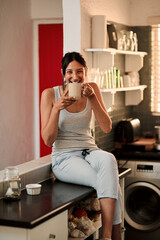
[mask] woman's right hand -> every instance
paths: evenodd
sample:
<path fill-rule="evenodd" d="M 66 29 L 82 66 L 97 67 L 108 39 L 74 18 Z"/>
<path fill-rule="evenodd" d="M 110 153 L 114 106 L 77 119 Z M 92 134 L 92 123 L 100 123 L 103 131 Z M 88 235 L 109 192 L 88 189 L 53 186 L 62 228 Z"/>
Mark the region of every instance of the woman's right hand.
<path fill-rule="evenodd" d="M 66 108 L 71 105 L 75 102 L 75 98 L 73 97 L 66 96 L 68 95 L 68 90 L 66 90 L 64 94 L 54 103 L 54 108 L 58 109 L 56 110 L 61 110 Z"/>

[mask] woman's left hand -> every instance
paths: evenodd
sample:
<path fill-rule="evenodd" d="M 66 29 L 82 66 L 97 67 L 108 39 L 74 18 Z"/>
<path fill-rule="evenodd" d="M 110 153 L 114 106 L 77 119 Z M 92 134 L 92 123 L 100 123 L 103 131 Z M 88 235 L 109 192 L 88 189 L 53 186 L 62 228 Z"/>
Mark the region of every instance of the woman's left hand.
<path fill-rule="evenodd" d="M 90 86 L 91 85 L 87 83 L 83 83 L 82 88 L 82 95 L 83 95 L 88 98 L 89 98 L 94 95 L 95 95 L 94 89 Z"/>

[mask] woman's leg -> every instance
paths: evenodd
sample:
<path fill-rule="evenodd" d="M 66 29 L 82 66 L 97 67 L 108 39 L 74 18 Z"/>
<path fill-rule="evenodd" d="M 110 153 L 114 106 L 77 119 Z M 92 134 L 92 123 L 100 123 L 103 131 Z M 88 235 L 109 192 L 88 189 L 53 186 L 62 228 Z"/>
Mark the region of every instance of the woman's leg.
<path fill-rule="evenodd" d="M 75 152 L 77 153 L 65 154 L 64 160 L 63 157 L 59 160 L 59 164 L 56 164 L 53 170 L 54 173 L 57 178 L 62 181 L 94 187 L 97 191 L 97 194 L 100 201 L 102 212 L 102 238 L 111 238 L 112 224 L 116 225 L 121 222 L 121 217 L 120 196 L 120 192 L 118 195 L 118 179 L 117 166 L 116 161 L 112 154 L 99 150 L 89 152 L 91 153 L 86 156 L 86 160 L 84 160 L 81 151 Z M 117 237 L 112 240 L 120 240 Z M 114 231 L 115 226 L 112 230 Z M 118 201 L 115 200 L 118 199 Z"/>
<path fill-rule="evenodd" d="M 118 225 L 113 225 L 112 234 L 112 240 L 121 240 L 121 224 L 116 224 Z"/>
<path fill-rule="evenodd" d="M 77 152 L 72 152 L 68 154 L 63 154 L 62 156 L 58 158 L 57 163 L 53 168 L 53 172 L 56 178 L 60 180 L 65 182 L 83 185 L 92 187 L 96 189 L 97 175 L 97 174 L 95 171 L 85 159 L 84 161 L 84 157 L 82 155 L 82 151 L 75 151 Z"/>
<path fill-rule="evenodd" d="M 121 194 L 119 184 L 118 172 L 117 167 L 117 163 L 113 155 L 107 152 L 99 150 L 94 151 L 90 152 L 90 154 L 86 156 L 86 159 L 95 170 L 97 173 L 97 191 L 98 197 L 100 200 L 101 209 L 102 213 L 102 238 L 111 238 L 111 236 L 113 240 L 120 240 L 121 238 L 120 228 L 121 216 Z M 114 224 L 113 227 L 113 232 L 112 229 L 112 224 Z"/>
<path fill-rule="evenodd" d="M 121 224 L 113 225 L 113 220 L 115 205 L 117 200 L 109 198 L 102 198 L 104 199 L 100 199 L 101 208 L 102 212 L 102 238 L 109 238 L 113 240 L 121 240 Z"/>
<path fill-rule="evenodd" d="M 101 198 L 100 201 L 101 210 L 102 218 L 102 238 L 109 238 L 111 239 L 112 228 L 114 213 L 116 201 L 116 199 L 110 198 Z"/>
<path fill-rule="evenodd" d="M 115 210 L 113 223 L 112 234 L 112 240 L 121 240 L 121 225 L 119 219 L 121 219 L 122 212 L 121 209 L 122 208 L 121 201 L 122 196 L 121 195 L 121 189 L 119 184 L 118 199 L 118 201 L 117 199 Z"/>

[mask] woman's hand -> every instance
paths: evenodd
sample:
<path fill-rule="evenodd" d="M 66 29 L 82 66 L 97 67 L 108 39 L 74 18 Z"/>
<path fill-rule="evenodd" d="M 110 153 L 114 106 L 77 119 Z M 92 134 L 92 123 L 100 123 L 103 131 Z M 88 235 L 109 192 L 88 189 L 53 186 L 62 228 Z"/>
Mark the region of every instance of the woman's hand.
<path fill-rule="evenodd" d="M 61 110 L 66 108 L 71 105 L 75 102 L 75 99 L 76 98 L 72 97 L 67 96 L 68 92 L 68 89 L 54 104 L 54 108 L 58 109 L 56 110 Z"/>
<path fill-rule="evenodd" d="M 83 83 L 82 88 L 82 95 L 83 95 L 88 98 L 89 98 L 95 95 L 94 89 L 92 88 L 90 84 L 86 83 Z"/>
<path fill-rule="evenodd" d="M 107 110 L 103 101 L 103 99 L 99 88 L 97 84 L 93 82 L 89 82 L 91 83 L 84 83 L 83 91 L 83 95 L 87 97 L 90 103 L 91 107 L 92 108 L 96 119 L 99 124 L 100 127 L 103 132 L 107 133 L 111 131 L 112 123 L 109 115 L 108 114 Z"/>

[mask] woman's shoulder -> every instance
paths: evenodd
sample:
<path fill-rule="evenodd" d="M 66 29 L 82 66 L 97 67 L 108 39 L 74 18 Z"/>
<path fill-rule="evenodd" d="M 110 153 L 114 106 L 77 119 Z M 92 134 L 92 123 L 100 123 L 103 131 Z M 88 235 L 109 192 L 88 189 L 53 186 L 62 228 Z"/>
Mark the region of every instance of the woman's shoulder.
<path fill-rule="evenodd" d="M 55 93 L 54 88 L 46 88 L 48 89 L 44 89 L 41 95 L 41 102 L 48 103 L 52 103 L 50 104 L 54 103 L 55 99 L 54 101 L 55 97 Z"/>
<path fill-rule="evenodd" d="M 55 86 L 57 87 L 49 88 L 44 89 L 41 95 L 41 99 L 45 101 L 49 101 L 54 102 L 55 101 L 56 91 L 60 91 L 58 90 L 63 86 Z"/>
<path fill-rule="evenodd" d="M 42 97 L 46 97 L 44 98 L 48 97 L 46 98 L 53 96 L 54 96 L 54 88 L 46 88 L 48 89 L 44 89 L 42 92 Z"/>

